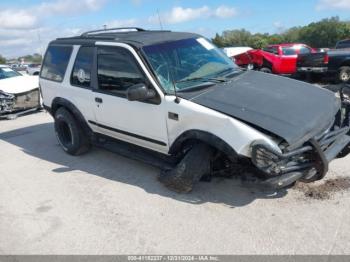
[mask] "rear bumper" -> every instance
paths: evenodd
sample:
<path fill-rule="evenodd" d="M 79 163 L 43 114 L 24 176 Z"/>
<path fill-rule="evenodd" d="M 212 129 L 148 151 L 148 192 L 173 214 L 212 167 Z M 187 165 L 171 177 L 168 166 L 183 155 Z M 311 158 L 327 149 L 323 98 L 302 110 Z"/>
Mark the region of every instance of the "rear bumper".
<path fill-rule="evenodd" d="M 310 72 L 317 73 L 324 73 L 328 72 L 328 68 L 326 67 L 298 67 L 297 70 L 297 72 L 304 73 Z"/>
<path fill-rule="evenodd" d="M 256 167 L 266 174 L 266 179 L 260 182 L 265 186 L 277 189 L 283 188 L 288 186 L 299 180 L 303 180 L 305 182 L 311 182 L 322 179 L 328 172 L 329 163 L 334 159 L 342 152 L 344 148 L 350 145 L 350 134 L 349 119 L 347 118 L 342 127 L 326 133 L 305 143 L 303 147 L 283 153 L 277 152 L 267 145 L 257 142 L 252 144 L 252 161 Z M 350 113 L 347 110 L 347 115 Z"/>

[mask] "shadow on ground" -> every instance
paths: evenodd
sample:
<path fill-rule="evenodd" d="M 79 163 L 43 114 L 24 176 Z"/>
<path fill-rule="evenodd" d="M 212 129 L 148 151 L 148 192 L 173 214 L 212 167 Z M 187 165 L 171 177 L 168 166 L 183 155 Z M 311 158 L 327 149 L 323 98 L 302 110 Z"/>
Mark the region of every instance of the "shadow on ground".
<path fill-rule="evenodd" d="M 59 175 L 68 175 L 70 171 L 77 170 L 106 179 L 139 187 L 149 193 L 189 203 L 200 204 L 209 202 L 214 203 L 220 203 L 232 207 L 238 207 L 247 205 L 257 199 L 266 199 L 279 198 L 286 195 L 287 191 L 283 190 L 278 192 L 274 192 L 260 188 L 250 183 L 238 178 L 227 179 L 221 178 L 214 178 L 210 183 L 206 182 L 201 182 L 195 187 L 194 191 L 188 194 L 178 194 L 168 190 L 157 181 L 157 177 L 159 173 L 159 169 L 150 166 L 143 163 L 126 158 L 99 148 L 94 148 L 88 153 L 82 156 L 75 157 L 67 154 L 60 148 L 54 134 L 52 123 L 46 123 L 27 127 L 6 132 L 0 134 L 0 139 L 21 148 L 25 153 L 37 158 L 59 165 L 60 167 L 53 169 L 48 175 L 56 174 Z"/>

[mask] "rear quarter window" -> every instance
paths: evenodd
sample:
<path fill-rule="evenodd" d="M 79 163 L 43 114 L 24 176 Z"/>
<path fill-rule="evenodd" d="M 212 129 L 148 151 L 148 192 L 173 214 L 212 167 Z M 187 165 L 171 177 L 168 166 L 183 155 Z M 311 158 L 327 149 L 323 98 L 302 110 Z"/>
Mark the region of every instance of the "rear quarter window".
<path fill-rule="evenodd" d="M 73 69 L 71 77 L 71 84 L 75 86 L 88 88 L 90 87 L 91 79 L 91 75 L 93 60 L 94 51 L 94 47 L 81 47 L 77 55 Z"/>
<path fill-rule="evenodd" d="M 43 64 L 40 77 L 49 80 L 57 82 L 62 82 L 69 62 L 72 51 L 72 46 L 49 46 L 46 53 Z"/>
<path fill-rule="evenodd" d="M 300 48 L 300 49 L 299 53 L 302 54 L 307 54 L 311 53 L 311 49 L 307 47 L 303 46 Z"/>
<path fill-rule="evenodd" d="M 350 48 L 350 40 L 346 40 L 348 41 L 342 41 L 337 43 L 336 45 L 336 49 L 349 48 Z"/>

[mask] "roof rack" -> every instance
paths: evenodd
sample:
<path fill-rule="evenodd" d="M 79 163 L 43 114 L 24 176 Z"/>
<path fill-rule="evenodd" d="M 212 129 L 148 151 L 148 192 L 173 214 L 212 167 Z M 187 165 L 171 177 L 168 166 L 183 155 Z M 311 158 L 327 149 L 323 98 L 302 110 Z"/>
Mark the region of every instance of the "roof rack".
<path fill-rule="evenodd" d="M 118 28 L 112 28 L 96 30 L 88 31 L 81 34 L 82 37 L 85 37 L 91 34 L 102 33 L 108 33 L 110 31 L 118 31 L 122 30 L 122 32 L 125 32 L 125 30 L 136 31 L 146 31 L 146 30 L 141 28 L 135 27 L 120 27 Z"/>

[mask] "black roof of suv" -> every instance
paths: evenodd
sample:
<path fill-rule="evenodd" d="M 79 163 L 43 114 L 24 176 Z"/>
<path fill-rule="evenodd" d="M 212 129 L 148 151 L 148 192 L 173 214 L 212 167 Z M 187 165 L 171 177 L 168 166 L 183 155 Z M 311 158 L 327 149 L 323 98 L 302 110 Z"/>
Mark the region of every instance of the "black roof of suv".
<path fill-rule="evenodd" d="M 99 30 L 85 32 L 79 36 L 63 38 L 59 38 L 51 42 L 51 44 L 88 44 L 94 43 L 98 41 L 111 42 L 116 42 L 126 43 L 132 45 L 136 47 L 140 47 L 154 44 L 191 38 L 197 38 L 202 36 L 192 33 L 176 32 L 157 30 L 146 30 L 139 28 L 115 28 Z"/>

